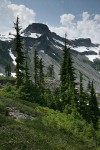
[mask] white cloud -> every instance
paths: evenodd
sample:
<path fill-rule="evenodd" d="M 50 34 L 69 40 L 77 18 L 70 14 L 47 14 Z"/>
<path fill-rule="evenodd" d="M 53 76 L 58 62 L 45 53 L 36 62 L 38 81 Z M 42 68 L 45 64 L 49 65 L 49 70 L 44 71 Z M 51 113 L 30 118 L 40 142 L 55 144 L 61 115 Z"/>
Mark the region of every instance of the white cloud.
<path fill-rule="evenodd" d="M 1 18 L 0 25 L 0 33 L 3 32 L 3 33 L 6 32 L 11 29 L 11 26 L 13 29 L 14 24 L 13 26 L 13 22 L 15 22 L 17 17 L 18 15 L 20 19 L 20 22 L 23 28 L 24 28 L 30 24 L 30 23 L 35 22 L 35 18 L 36 14 L 35 14 L 34 10 L 28 8 L 24 5 L 22 5 L 12 4 L 11 1 L 7 0 L 1 0 L 0 3 L 1 3 L 0 6 L 0 20 Z"/>
<path fill-rule="evenodd" d="M 60 18 L 61 26 L 59 27 L 50 27 L 50 29 L 54 32 L 55 32 L 61 36 L 63 36 L 63 38 L 65 34 L 67 31 L 68 38 L 72 39 L 77 38 L 91 38 L 92 42 L 99 43 L 100 43 L 100 14 L 95 14 L 94 16 L 89 14 L 88 12 L 83 12 L 81 16 L 81 20 L 75 21 L 75 16 L 72 14 L 65 14 L 60 16 Z M 91 18 L 93 19 L 90 19 Z"/>
<path fill-rule="evenodd" d="M 24 28 L 28 25 L 33 22 L 35 22 L 35 12 L 32 10 L 23 5 L 9 4 L 8 7 L 9 10 L 11 10 L 14 17 L 16 19 L 17 16 L 19 16 L 20 20 L 22 23 Z"/>
<path fill-rule="evenodd" d="M 62 25 L 67 26 L 67 24 L 71 24 L 75 17 L 74 15 L 70 14 L 64 14 L 60 16 L 60 21 Z"/>
<path fill-rule="evenodd" d="M 88 20 L 90 16 L 88 12 L 83 12 L 82 17 L 83 21 L 87 21 Z"/>
<path fill-rule="evenodd" d="M 96 14 L 94 18 L 94 20 L 100 23 L 100 14 Z"/>

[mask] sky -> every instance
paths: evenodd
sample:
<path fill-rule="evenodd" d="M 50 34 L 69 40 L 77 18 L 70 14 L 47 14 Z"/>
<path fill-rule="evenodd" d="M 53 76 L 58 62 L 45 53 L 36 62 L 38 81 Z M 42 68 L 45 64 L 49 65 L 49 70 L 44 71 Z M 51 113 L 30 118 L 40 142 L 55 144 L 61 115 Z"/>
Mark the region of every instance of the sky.
<path fill-rule="evenodd" d="M 16 17 L 19 16 L 20 20 L 20 24 L 24 30 L 29 24 L 37 22 L 47 24 L 52 32 L 56 32 L 60 36 L 64 37 L 65 33 L 67 33 L 67 37 L 70 39 L 81 38 L 91 38 L 92 42 L 96 43 L 100 43 L 100 0 L 0 0 L 0 34 L 4 34 L 8 32 L 13 32 L 13 28 L 14 24 L 12 24 L 16 21 Z"/>

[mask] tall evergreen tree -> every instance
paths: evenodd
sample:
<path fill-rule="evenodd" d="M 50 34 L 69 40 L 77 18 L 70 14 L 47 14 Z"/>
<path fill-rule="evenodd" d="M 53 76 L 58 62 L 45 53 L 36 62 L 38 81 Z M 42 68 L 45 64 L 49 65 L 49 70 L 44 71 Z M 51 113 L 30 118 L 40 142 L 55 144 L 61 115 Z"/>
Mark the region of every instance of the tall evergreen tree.
<path fill-rule="evenodd" d="M 43 66 L 44 68 L 43 64 L 42 57 L 39 62 L 39 87 L 42 93 L 44 92 L 44 85 L 45 87 L 44 82 L 45 84 L 44 80 L 44 77 Z"/>
<path fill-rule="evenodd" d="M 25 69 L 25 83 L 28 84 L 30 83 L 30 76 L 28 67 L 27 62 L 26 60 Z"/>
<path fill-rule="evenodd" d="M 67 87 L 68 87 L 67 83 L 65 82 L 67 82 L 68 70 L 67 66 L 69 65 L 67 65 L 68 59 L 68 54 L 66 42 L 66 37 L 65 39 L 65 45 L 63 51 L 63 60 L 61 66 L 60 74 L 61 88 L 61 93 L 65 92 Z M 65 83 L 66 83 L 66 84 L 65 85 Z"/>
<path fill-rule="evenodd" d="M 91 88 L 91 83 L 89 79 L 87 87 L 88 92 L 90 92 Z"/>
<path fill-rule="evenodd" d="M 20 85 L 21 86 L 23 84 L 24 74 L 24 69 L 25 71 L 24 64 L 24 58 L 25 60 L 24 53 L 22 51 L 23 48 L 22 41 L 20 33 L 21 27 L 19 25 L 19 19 L 17 16 L 17 20 L 15 24 L 14 22 L 14 27 L 16 31 L 15 40 L 15 45 L 16 59 L 16 86 L 18 89 Z"/>
<path fill-rule="evenodd" d="M 86 114 L 87 116 L 87 108 L 86 95 L 84 91 L 83 84 L 83 75 L 80 71 L 80 78 L 79 91 L 79 98 L 78 102 L 79 106 L 78 104 L 79 108 L 80 109 L 78 109 L 80 114 L 81 114 L 84 119 L 88 118 L 87 117 Z"/>
<path fill-rule="evenodd" d="M 54 68 L 53 64 L 50 64 L 47 69 L 48 69 L 47 72 L 47 76 L 51 77 L 53 80 L 54 76 Z"/>
<path fill-rule="evenodd" d="M 90 116 L 90 120 L 93 124 L 93 126 L 96 130 L 98 127 L 99 113 L 99 109 L 97 100 L 95 91 L 93 82 L 92 80 L 91 89 L 91 96 L 89 102 L 89 106 Z"/>
<path fill-rule="evenodd" d="M 11 75 L 11 68 L 10 64 L 6 64 L 5 69 L 5 71 L 6 77 L 10 77 Z"/>
<path fill-rule="evenodd" d="M 61 87 L 61 94 L 63 105 L 72 104 L 74 104 L 74 102 L 77 103 L 74 101 L 77 101 L 75 97 L 75 76 L 73 64 L 71 56 L 70 48 L 68 46 L 67 48 L 66 41 L 66 36 L 65 39 L 65 44 L 63 52 L 63 60 L 61 66 L 61 71 L 60 73 L 61 77 L 60 75 Z"/>
<path fill-rule="evenodd" d="M 67 65 L 68 71 L 68 87 L 70 85 L 72 90 L 76 89 L 75 88 L 75 83 L 76 85 L 75 81 L 76 77 L 75 79 L 75 70 L 73 66 L 73 60 L 72 62 L 71 51 L 70 53 L 71 50 L 68 46 L 67 51 L 68 49 L 68 61 Z"/>
<path fill-rule="evenodd" d="M 79 91 L 80 89 L 79 94 L 80 95 L 84 94 L 83 93 L 83 76 L 81 72 L 80 73 L 80 86 L 79 89 L 80 87 Z"/>
<path fill-rule="evenodd" d="M 27 62 L 26 60 L 25 68 L 25 72 L 23 85 L 20 87 L 20 94 L 21 98 L 25 99 L 26 100 L 32 101 L 33 99 L 33 95 L 32 97 L 33 93 L 33 87 L 30 80 L 29 70 L 28 67 Z"/>
<path fill-rule="evenodd" d="M 38 54 L 36 49 L 35 48 L 34 57 L 34 77 L 35 85 L 38 85 L 39 83 L 39 59 Z"/>

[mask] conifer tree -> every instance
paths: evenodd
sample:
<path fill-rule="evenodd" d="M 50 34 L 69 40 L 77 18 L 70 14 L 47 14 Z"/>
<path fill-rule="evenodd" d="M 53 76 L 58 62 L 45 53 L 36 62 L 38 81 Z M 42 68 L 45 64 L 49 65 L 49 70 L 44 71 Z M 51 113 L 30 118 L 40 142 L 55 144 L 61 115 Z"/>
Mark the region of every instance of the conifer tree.
<path fill-rule="evenodd" d="M 93 124 L 93 126 L 96 130 L 98 127 L 99 113 L 99 109 L 97 100 L 95 91 L 93 82 L 92 80 L 91 89 L 91 96 L 89 102 L 89 106 L 90 116 L 90 120 Z"/>
<path fill-rule="evenodd" d="M 60 74 L 61 88 L 61 93 L 65 92 L 67 87 L 68 87 L 67 82 L 68 70 L 67 66 L 69 65 L 67 65 L 68 59 L 68 54 L 66 42 L 66 36 L 65 38 L 65 45 L 63 51 L 63 60 L 61 66 Z M 65 85 L 65 83 L 66 83 L 66 84 Z"/>
<path fill-rule="evenodd" d="M 53 64 L 51 64 L 48 66 L 47 75 L 53 79 L 54 77 L 54 68 Z"/>
<path fill-rule="evenodd" d="M 71 51 L 70 53 L 71 49 L 69 47 L 67 48 L 68 52 L 68 61 L 67 65 L 68 71 L 68 83 L 69 81 L 68 86 L 70 85 L 72 90 L 76 89 L 75 88 L 76 83 L 75 82 L 75 78 L 76 80 L 75 75 L 75 70 L 73 66 L 73 60 L 72 62 Z"/>
<path fill-rule="evenodd" d="M 30 83 L 30 76 L 28 67 L 27 62 L 26 60 L 25 71 L 25 83 L 28 84 Z"/>
<path fill-rule="evenodd" d="M 80 73 L 80 87 L 79 91 L 80 89 L 79 95 L 82 95 L 83 93 L 83 76 L 81 72 Z"/>
<path fill-rule="evenodd" d="M 44 92 L 44 85 L 45 87 L 44 82 L 44 77 L 43 66 L 44 68 L 43 64 L 42 57 L 39 62 L 39 87 L 42 93 Z"/>
<path fill-rule="evenodd" d="M 34 57 L 34 77 L 35 85 L 38 85 L 39 83 L 39 59 L 38 54 L 36 49 L 35 48 Z"/>
<path fill-rule="evenodd" d="M 10 64 L 6 64 L 5 69 L 5 71 L 6 77 L 10 77 L 11 75 L 11 68 Z"/>
<path fill-rule="evenodd" d="M 20 96 L 24 99 L 31 101 L 33 98 L 32 94 L 33 96 L 33 89 L 30 79 L 29 71 L 28 67 L 27 62 L 26 60 L 25 68 L 25 72 L 23 85 L 20 87 Z"/>
<path fill-rule="evenodd" d="M 91 83 L 89 79 L 87 87 L 88 93 L 91 89 Z"/>
<path fill-rule="evenodd" d="M 61 94 L 63 105 L 71 104 L 73 105 L 77 105 L 73 103 L 76 103 L 77 101 L 75 97 L 75 76 L 73 64 L 71 56 L 70 48 L 68 46 L 67 48 L 66 41 L 66 36 L 65 38 L 65 44 L 63 52 L 63 60 L 61 66 L 61 71 L 60 73 L 61 77 L 60 75 L 61 87 L 60 85 L 61 89 Z"/>
<path fill-rule="evenodd" d="M 80 79 L 79 92 L 79 102 L 78 100 L 79 108 L 79 112 L 82 116 L 85 120 L 87 118 L 86 114 L 87 116 L 87 110 L 86 99 L 86 95 L 84 91 L 83 84 L 83 75 L 80 71 Z"/>
<path fill-rule="evenodd" d="M 24 69 L 25 71 L 24 64 L 24 58 L 25 60 L 24 53 L 22 51 L 23 48 L 22 41 L 20 33 L 21 27 L 19 25 L 19 19 L 17 16 L 17 20 L 15 24 L 14 22 L 14 27 L 16 31 L 15 40 L 15 45 L 16 59 L 16 86 L 18 89 L 20 85 L 21 86 L 23 84 L 24 76 Z"/>

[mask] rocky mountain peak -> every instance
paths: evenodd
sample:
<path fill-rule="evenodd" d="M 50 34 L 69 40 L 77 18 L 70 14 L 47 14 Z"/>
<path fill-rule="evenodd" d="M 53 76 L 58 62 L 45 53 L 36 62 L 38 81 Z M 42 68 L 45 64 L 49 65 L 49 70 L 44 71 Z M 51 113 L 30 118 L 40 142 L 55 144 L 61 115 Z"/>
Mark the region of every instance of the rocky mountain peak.
<path fill-rule="evenodd" d="M 84 46 L 88 47 L 92 46 L 92 43 L 90 38 L 84 38 L 86 39 L 82 38 L 78 38 L 80 39 L 76 39 L 73 41 L 76 46 Z"/>
<path fill-rule="evenodd" d="M 27 27 L 23 32 L 25 33 L 29 32 L 28 33 L 30 32 L 31 33 L 43 34 L 47 34 L 45 35 L 50 34 L 50 31 L 47 25 L 40 23 L 33 23 Z"/>

